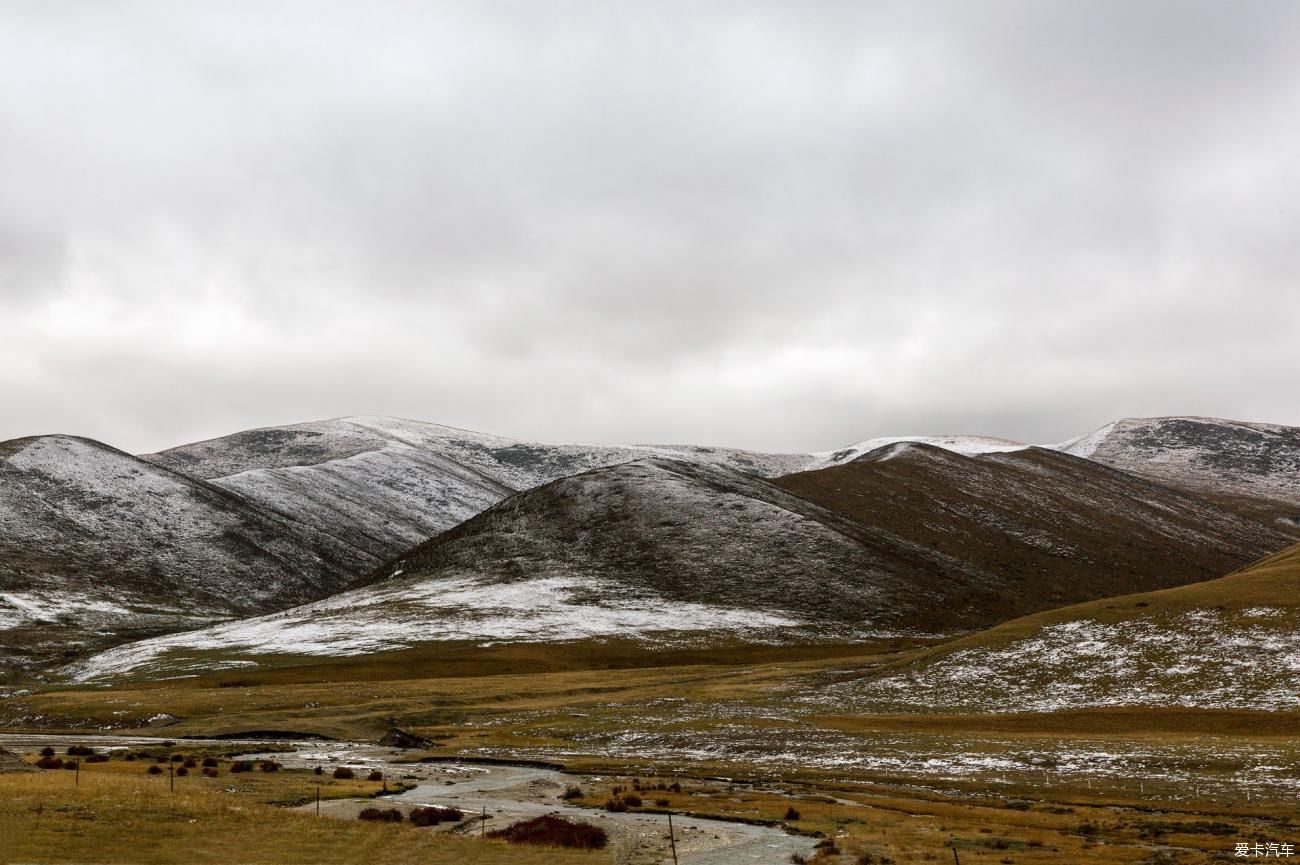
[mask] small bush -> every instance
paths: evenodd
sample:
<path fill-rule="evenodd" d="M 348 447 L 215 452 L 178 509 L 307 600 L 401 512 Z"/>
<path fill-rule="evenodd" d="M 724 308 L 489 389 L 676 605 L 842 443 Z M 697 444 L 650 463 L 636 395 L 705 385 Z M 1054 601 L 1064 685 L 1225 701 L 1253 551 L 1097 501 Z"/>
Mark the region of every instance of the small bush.
<path fill-rule="evenodd" d="M 213 757 L 205 757 L 202 762 L 202 766 L 205 768 L 217 768 L 219 764 L 218 760 Z"/>
<path fill-rule="evenodd" d="M 147 770 L 147 773 L 151 775 L 158 775 L 162 774 L 162 768 L 158 765 L 150 765 Z"/>
<path fill-rule="evenodd" d="M 435 825 L 441 822 L 459 822 L 463 816 L 461 812 L 456 809 L 430 806 L 416 808 L 410 812 L 409 817 L 411 823 L 417 826 L 426 826 Z"/>
<path fill-rule="evenodd" d="M 67 770 L 79 770 L 79 761 L 75 760 L 70 760 L 63 763 L 63 768 Z"/>
<path fill-rule="evenodd" d="M 634 808 L 643 806 L 643 801 L 640 796 L 633 794 L 627 794 L 623 800 L 627 806 Z"/>
<path fill-rule="evenodd" d="M 624 800 L 616 798 L 610 798 L 604 805 L 605 810 L 609 812 L 620 813 L 628 811 L 627 805 Z"/>
<path fill-rule="evenodd" d="M 282 765 L 272 760 L 268 760 L 260 762 L 260 767 L 261 771 L 269 773 L 279 771 Z"/>
<path fill-rule="evenodd" d="M 124 761 L 133 762 L 137 760 L 136 754 L 132 753 L 127 753 L 124 758 L 126 760 Z"/>
<path fill-rule="evenodd" d="M 315 775 L 319 776 L 323 775 L 323 767 L 317 765 L 314 770 Z"/>
<path fill-rule="evenodd" d="M 582 798 L 584 794 L 580 787 L 572 786 L 568 786 L 561 795 L 560 799 L 567 800 Z"/>
<path fill-rule="evenodd" d="M 197 768 L 198 764 L 196 760 L 192 757 L 190 757 L 185 759 L 183 763 L 183 767 L 187 769 Z"/>
<path fill-rule="evenodd" d="M 384 776 L 382 772 L 377 770 L 374 770 L 369 773 L 366 780 L 372 782 L 379 782 L 384 780 Z"/>
<path fill-rule="evenodd" d="M 655 799 L 656 806 L 661 807 L 668 807 L 670 804 L 670 800 L 665 798 Z"/>
<path fill-rule="evenodd" d="M 515 843 L 584 849 L 604 849 L 609 839 L 604 830 L 585 823 L 573 822 L 551 815 L 545 815 L 488 833 L 489 837 L 502 839 Z"/>
<path fill-rule="evenodd" d="M 791 806 L 787 810 L 785 814 L 785 820 L 794 821 L 801 819 L 801 815 L 798 810 Z"/>
<path fill-rule="evenodd" d="M 807 857 L 798 853 L 791 853 L 789 861 L 795 865 L 806 865 L 808 861 Z"/>
<path fill-rule="evenodd" d="M 40 754 L 43 757 L 54 757 L 56 753 L 54 747 L 47 746 L 41 749 Z"/>
<path fill-rule="evenodd" d="M 369 807 L 364 809 L 359 813 L 358 818 L 364 821 L 391 822 L 401 822 L 404 818 L 402 811 L 396 808 L 384 809 Z"/>
<path fill-rule="evenodd" d="M 174 774 L 178 777 L 184 777 L 188 775 L 188 769 L 183 766 L 176 769 Z"/>
<path fill-rule="evenodd" d="M 171 762 L 176 763 L 183 763 L 186 759 L 185 755 L 179 754 L 175 754 L 170 757 Z"/>
<path fill-rule="evenodd" d="M 58 769 L 63 767 L 63 760 L 57 757 L 47 756 L 43 756 L 38 760 L 36 764 L 39 768 L 46 769 Z"/>
<path fill-rule="evenodd" d="M 211 767 L 205 767 L 202 769 L 202 773 L 205 777 L 214 778 L 218 777 L 220 773 L 218 769 Z"/>
<path fill-rule="evenodd" d="M 347 767 L 339 767 L 335 768 L 332 774 L 335 779 L 345 780 L 355 778 L 355 774 L 353 770 Z"/>
<path fill-rule="evenodd" d="M 106 763 L 110 760 L 109 756 L 100 754 L 93 754 L 85 758 L 85 762 L 89 764 L 92 763 Z"/>
<path fill-rule="evenodd" d="M 83 745 L 73 745 L 67 749 L 66 754 L 70 756 L 88 756 L 95 753 L 94 749 Z"/>
<path fill-rule="evenodd" d="M 826 838 L 818 842 L 815 846 L 822 856 L 836 856 L 840 855 L 841 851 L 834 839 L 830 838 Z"/>
<path fill-rule="evenodd" d="M 677 793 L 682 793 L 682 788 L 679 782 L 674 782 L 666 788 L 672 792 Z"/>
<path fill-rule="evenodd" d="M 237 760 L 232 763 L 230 770 L 231 773 L 240 773 L 250 771 L 253 765 L 247 761 Z"/>

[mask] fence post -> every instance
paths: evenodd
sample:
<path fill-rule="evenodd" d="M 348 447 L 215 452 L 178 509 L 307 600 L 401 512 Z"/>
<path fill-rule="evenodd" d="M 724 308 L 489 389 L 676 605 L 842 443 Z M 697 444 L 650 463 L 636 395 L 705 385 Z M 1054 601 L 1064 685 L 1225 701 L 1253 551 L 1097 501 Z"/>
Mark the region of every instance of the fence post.
<path fill-rule="evenodd" d="M 678 859 L 675 843 L 675 834 L 672 821 L 672 815 L 671 811 L 668 815 L 669 835 L 674 865 L 677 865 Z"/>

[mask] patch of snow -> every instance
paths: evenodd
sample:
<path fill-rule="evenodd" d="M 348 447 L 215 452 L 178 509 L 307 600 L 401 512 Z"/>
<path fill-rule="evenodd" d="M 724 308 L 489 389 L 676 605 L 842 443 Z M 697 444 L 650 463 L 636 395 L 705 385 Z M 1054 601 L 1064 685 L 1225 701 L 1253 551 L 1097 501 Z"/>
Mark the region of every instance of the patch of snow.
<path fill-rule="evenodd" d="M 614 584 L 603 585 L 568 577 L 551 577 L 508 585 L 470 577 L 437 579 L 411 585 L 369 587 L 276 614 L 148 640 L 117 647 L 66 668 L 67 675 L 80 682 L 128 672 L 164 657 L 167 653 L 221 649 L 253 655 L 303 655 L 334 656 L 399 649 L 431 641 L 476 641 L 489 640 L 552 641 L 608 636 L 639 636 L 662 632 L 749 632 L 798 626 L 800 622 L 781 615 L 703 604 L 672 602 L 654 597 L 632 596 Z"/>

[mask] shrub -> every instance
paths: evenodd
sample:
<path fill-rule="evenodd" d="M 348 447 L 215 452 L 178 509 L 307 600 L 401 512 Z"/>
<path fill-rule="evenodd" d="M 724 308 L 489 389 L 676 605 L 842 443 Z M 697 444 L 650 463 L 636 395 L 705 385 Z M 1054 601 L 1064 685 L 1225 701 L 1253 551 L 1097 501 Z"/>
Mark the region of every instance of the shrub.
<path fill-rule="evenodd" d="M 70 756 L 88 756 L 95 753 L 94 749 L 83 745 L 73 745 L 67 749 L 66 754 Z"/>
<path fill-rule="evenodd" d="M 216 768 L 219 764 L 217 759 L 213 757 L 205 757 L 202 762 L 202 766 L 205 768 Z"/>
<path fill-rule="evenodd" d="M 183 763 L 183 767 L 187 769 L 196 768 L 198 764 L 196 760 L 192 757 L 187 757 Z"/>
<path fill-rule="evenodd" d="M 545 815 L 488 833 L 489 837 L 498 838 L 517 843 L 584 849 L 603 849 L 608 841 L 608 837 L 604 830 L 586 823 L 573 822 L 551 815 Z"/>
<path fill-rule="evenodd" d="M 640 807 L 643 805 L 643 801 L 640 796 L 633 794 L 627 794 L 623 800 L 628 807 Z"/>
<path fill-rule="evenodd" d="M 269 773 L 278 771 L 282 765 L 272 760 L 267 760 L 260 763 L 260 767 L 261 771 Z"/>
<path fill-rule="evenodd" d="M 188 769 L 183 766 L 175 770 L 175 775 L 179 777 L 184 777 L 188 775 Z"/>
<path fill-rule="evenodd" d="M 789 861 L 795 865 L 806 865 L 808 859 L 804 855 L 797 853 L 791 853 Z"/>
<path fill-rule="evenodd" d="M 40 754 L 43 757 L 51 757 L 55 756 L 55 748 L 48 746 L 41 749 Z"/>
<path fill-rule="evenodd" d="M 373 770 L 368 775 L 366 780 L 372 782 L 379 782 L 384 780 L 384 776 L 382 772 L 378 770 Z"/>
<path fill-rule="evenodd" d="M 787 810 L 785 814 L 785 820 L 794 821 L 801 819 L 801 815 L 798 810 L 791 806 Z"/>
<path fill-rule="evenodd" d="M 679 782 L 673 782 L 667 789 L 672 792 L 677 793 L 682 793 L 682 788 Z"/>
<path fill-rule="evenodd" d="M 176 763 L 183 763 L 186 759 L 185 755 L 179 754 L 175 754 L 170 757 L 171 762 Z"/>
<path fill-rule="evenodd" d="M 58 769 L 63 767 L 63 760 L 57 757 L 44 756 L 39 759 L 36 764 L 39 768 L 46 769 Z"/>
<path fill-rule="evenodd" d="M 323 775 L 323 767 L 317 765 L 314 770 L 315 775 L 319 776 Z"/>
<path fill-rule="evenodd" d="M 206 777 L 214 778 L 219 776 L 219 770 L 215 768 L 211 767 L 204 767 L 202 770 L 202 774 Z"/>
<path fill-rule="evenodd" d="M 79 761 L 75 760 L 71 760 L 64 762 L 62 768 L 69 770 L 77 770 L 79 767 Z"/>
<path fill-rule="evenodd" d="M 396 808 L 382 809 L 369 807 L 362 810 L 358 816 L 360 820 L 367 821 L 390 822 L 401 822 L 404 818 L 402 811 Z"/>
<path fill-rule="evenodd" d="M 242 773 L 251 770 L 252 766 L 248 761 L 237 760 L 232 763 L 230 770 L 231 773 Z"/>
<path fill-rule="evenodd" d="M 85 763 L 107 763 L 110 759 L 108 755 L 97 754 L 93 754 L 85 758 Z"/>
<path fill-rule="evenodd" d="M 136 754 L 132 753 L 127 753 L 124 758 L 127 762 L 133 762 L 137 760 Z"/>
<path fill-rule="evenodd" d="M 628 810 L 625 802 L 621 799 L 616 798 L 612 798 L 606 801 L 604 808 L 609 812 L 620 813 L 625 812 Z"/>
<path fill-rule="evenodd" d="M 353 779 L 355 775 L 354 771 L 347 767 L 340 766 L 334 769 L 333 773 L 333 778 L 338 779 Z"/>
<path fill-rule="evenodd" d="M 158 765 L 154 764 L 149 766 L 147 770 L 148 774 L 153 775 L 158 775 L 162 774 L 162 768 Z"/>
<path fill-rule="evenodd" d="M 670 800 L 665 798 L 655 799 L 656 806 L 661 807 L 668 807 L 670 804 Z"/>
<path fill-rule="evenodd" d="M 572 786 L 568 786 L 561 795 L 560 799 L 567 800 L 582 798 L 584 794 L 580 787 Z"/>
<path fill-rule="evenodd" d="M 836 856 L 840 855 L 841 851 L 834 839 L 827 838 L 818 842 L 815 846 L 822 856 Z"/>
<path fill-rule="evenodd" d="M 414 808 L 408 815 L 411 823 L 417 826 L 426 826 L 435 825 L 441 822 L 459 822 L 463 816 L 461 812 L 455 809 L 434 806 Z"/>

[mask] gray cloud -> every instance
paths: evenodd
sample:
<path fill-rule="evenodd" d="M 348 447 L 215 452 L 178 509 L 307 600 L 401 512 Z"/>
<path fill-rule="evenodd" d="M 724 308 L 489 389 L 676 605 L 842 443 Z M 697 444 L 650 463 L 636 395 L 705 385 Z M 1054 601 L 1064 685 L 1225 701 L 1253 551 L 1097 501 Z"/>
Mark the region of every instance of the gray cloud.
<path fill-rule="evenodd" d="M 1294 398 L 1300 288 L 1300 112 L 1300 8 L 1290 2 L 999 3 L 383 3 L 167 4 L 163 3 L 3 4 L 0 21 L 0 438 L 55 430 L 88 434 L 137 451 L 257 425 L 355 413 L 394 414 L 549 440 L 685 440 L 778 449 L 827 448 L 879 433 L 966 432 L 1058 440 L 1127 414 L 1198 413 L 1300 424 Z"/>

